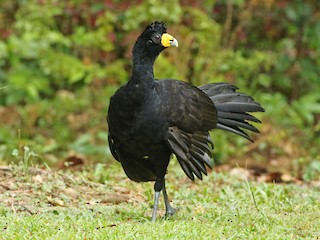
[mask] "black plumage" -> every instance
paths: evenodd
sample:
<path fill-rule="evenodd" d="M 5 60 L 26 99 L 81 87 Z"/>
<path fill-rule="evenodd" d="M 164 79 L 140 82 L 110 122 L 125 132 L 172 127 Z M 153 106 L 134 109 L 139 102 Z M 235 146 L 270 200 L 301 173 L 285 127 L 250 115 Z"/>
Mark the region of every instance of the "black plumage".
<path fill-rule="evenodd" d="M 177 40 L 167 33 L 165 25 L 161 22 L 154 22 L 146 28 L 137 40 L 133 49 L 133 67 L 131 79 L 111 97 L 107 119 L 109 128 L 109 146 L 115 159 L 119 161 L 128 177 L 132 180 L 138 182 L 154 181 L 155 199 L 152 216 L 152 220 L 156 220 L 156 214 L 161 190 L 164 196 L 167 216 L 172 215 L 175 211 L 170 205 L 165 187 L 165 176 L 171 155 L 175 154 L 182 168 L 188 177 L 192 180 L 196 177 L 202 180 L 202 175 L 207 173 L 206 167 L 212 168 L 213 164 L 212 155 L 213 144 L 208 131 L 216 128 L 232 132 L 251 140 L 244 130 L 260 132 L 247 121 L 261 122 L 256 118 L 248 113 L 264 111 L 262 107 L 250 97 L 242 93 L 238 93 L 236 87 L 227 83 L 215 83 L 207 84 L 198 88 L 187 83 L 171 79 L 155 80 L 153 72 L 154 62 L 159 54 L 166 48 L 172 46 L 178 46 Z"/>

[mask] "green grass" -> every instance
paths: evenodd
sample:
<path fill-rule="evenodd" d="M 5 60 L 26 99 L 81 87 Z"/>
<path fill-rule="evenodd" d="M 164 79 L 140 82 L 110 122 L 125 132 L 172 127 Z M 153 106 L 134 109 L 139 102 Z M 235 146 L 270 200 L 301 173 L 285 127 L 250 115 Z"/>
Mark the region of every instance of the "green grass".
<path fill-rule="evenodd" d="M 108 173 L 105 177 L 105 184 L 93 182 L 87 179 L 98 179 L 94 172 L 85 171 L 76 173 L 34 169 L 27 174 L 18 167 L 7 170 L 5 174 L 12 183 L 8 184 L 8 190 L 0 194 L 0 226 L 1 232 L 0 239 L 320 239 L 320 189 L 312 186 L 291 184 L 260 183 L 244 179 L 240 176 L 213 172 L 202 181 L 192 182 L 187 179 L 177 164 L 172 164 L 169 169 L 168 180 L 168 191 L 174 207 L 179 207 L 178 213 L 171 219 L 165 220 L 160 217 L 154 224 L 149 221 L 151 215 L 153 196 L 153 186 L 149 183 L 139 184 L 128 181 L 117 163 L 107 166 Z M 163 201 L 161 201 L 159 214 L 163 215 Z"/>

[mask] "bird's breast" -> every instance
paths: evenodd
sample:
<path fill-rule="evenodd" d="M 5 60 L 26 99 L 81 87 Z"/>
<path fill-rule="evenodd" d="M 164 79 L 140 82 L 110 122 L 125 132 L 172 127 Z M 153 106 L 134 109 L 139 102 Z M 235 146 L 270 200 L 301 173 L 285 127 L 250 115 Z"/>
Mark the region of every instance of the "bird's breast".
<path fill-rule="evenodd" d="M 159 142 L 163 140 L 167 129 L 168 125 L 164 117 L 158 112 L 156 107 L 150 107 L 150 106 L 135 108 L 135 106 L 128 106 L 124 105 L 120 108 L 115 108 L 111 105 L 109 109 L 108 124 L 109 122 L 109 131 L 120 140 L 123 142 L 133 139 L 136 141 L 140 141 Z"/>

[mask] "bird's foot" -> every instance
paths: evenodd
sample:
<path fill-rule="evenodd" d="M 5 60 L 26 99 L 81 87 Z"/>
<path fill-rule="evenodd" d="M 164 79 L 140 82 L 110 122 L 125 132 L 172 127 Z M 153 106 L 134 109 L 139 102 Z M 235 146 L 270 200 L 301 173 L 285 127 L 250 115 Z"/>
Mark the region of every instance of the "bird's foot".
<path fill-rule="evenodd" d="M 164 216 L 163 217 L 164 219 L 168 219 L 172 217 L 179 209 L 180 208 L 174 208 L 170 206 L 170 207 L 166 209 L 166 212 Z"/>

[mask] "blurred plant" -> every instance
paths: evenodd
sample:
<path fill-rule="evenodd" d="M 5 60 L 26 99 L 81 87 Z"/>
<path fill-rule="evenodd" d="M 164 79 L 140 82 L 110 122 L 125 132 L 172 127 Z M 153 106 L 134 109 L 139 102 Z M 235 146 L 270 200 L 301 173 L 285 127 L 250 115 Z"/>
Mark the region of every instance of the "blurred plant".
<path fill-rule="evenodd" d="M 12 155 L 20 162 L 18 163 L 22 163 L 23 169 L 25 173 L 27 173 L 29 169 L 29 168 L 32 164 L 32 163 L 33 158 L 37 158 L 40 156 L 34 152 L 27 146 L 23 146 L 18 149 L 14 149 L 12 153 Z"/>
<path fill-rule="evenodd" d="M 287 152 L 283 149 L 283 142 L 289 142 L 300 148 L 293 159 L 305 158 L 304 164 L 308 164 L 319 155 L 318 151 L 320 127 L 320 99 L 319 95 L 320 77 L 320 2 L 316 0 L 301 1 L 297 0 L 264 1 L 248 0 L 165 1 L 155 0 L 139 1 L 90 0 L 64 1 L 34 0 L 26 1 L 0 1 L 0 104 L 5 106 L 0 109 L 0 158 L 11 160 L 10 154 L 15 147 L 15 129 L 23 129 L 24 139 L 28 146 L 52 163 L 56 163 L 70 148 L 94 159 L 102 159 L 105 154 L 106 132 L 105 115 L 109 98 L 120 85 L 125 83 L 130 75 L 131 65 L 131 49 L 137 36 L 147 24 L 155 20 L 162 20 L 167 23 L 169 30 L 179 41 L 179 49 L 172 49 L 163 53 L 156 62 L 155 73 L 157 78 L 175 78 L 199 85 L 211 82 L 225 81 L 236 84 L 241 91 L 253 95 L 266 110 L 263 120 L 274 128 L 274 137 L 267 138 L 259 146 L 261 158 L 281 156 Z M 229 134 L 213 131 L 216 147 L 215 156 L 218 162 L 222 162 L 230 156 L 238 156 L 246 152 L 246 142 Z"/>
<path fill-rule="evenodd" d="M 319 160 L 314 160 L 307 166 L 303 175 L 303 180 L 307 181 L 316 180 L 320 180 L 320 160 L 318 159 Z"/>
<path fill-rule="evenodd" d="M 4 69 L 0 71 L 0 86 L 7 86 L 4 92 L 0 93 L 0 103 L 5 104 L 25 103 L 37 101 L 44 97 L 50 97 L 54 96 L 55 92 L 60 89 L 74 89 L 84 84 L 89 84 L 95 76 L 101 72 L 101 67 L 90 59 L 91 55 L 98 51 L 105 52 L 112 50 L 113 46 L 112 41 L 105 37 L 114 30 L 111 23 L 114 21 L 113 14 L 107 11 L 100 15 L 97 12 L 91 11 L 88 17 L 85 13 L 75 18 L 79 19 L 94 17 L 94 23 L 86 26 L 77 26 L 73 24 L 72 32 L 64 32 L 65 30 L 61 24 L 65 24 L 66 20 L 64 17 L 68 9 L 72 14 L 76 14 L 80 7 L 85 5 L 75 5 L 71 4 L 67 6 L 64 2 L 57 2 L 45 1 L 41 4 L 36 0 L 26 2 L 22 1 L 14 2 L 16 9 L 12 14 L 15 16 L 14 23 L 7 26 L 0 26 L 11 32 L 0 43 L 0 66 Z M 8 3 L 3 3 L 4 7 L 9 8 L 12 6 Z M 84 4 L 87 1 L 79 1 Z"/>

